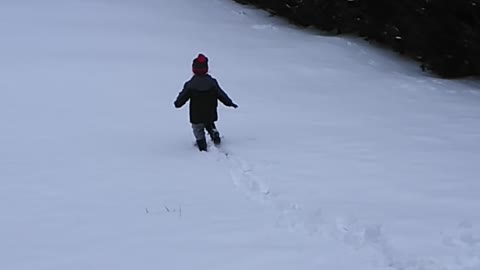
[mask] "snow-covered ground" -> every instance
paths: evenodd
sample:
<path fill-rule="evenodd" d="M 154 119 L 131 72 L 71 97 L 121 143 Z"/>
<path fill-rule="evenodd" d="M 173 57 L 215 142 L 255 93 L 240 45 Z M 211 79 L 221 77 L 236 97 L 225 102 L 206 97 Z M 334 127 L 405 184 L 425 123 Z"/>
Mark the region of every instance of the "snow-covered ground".
<path fill-rule="evenodd" d="M 1 0 L 0 13 L 0 270 L 170 269 L 286 269 L 313 269 L 480 270 L 480 83 L 467 80 L 445 81 L 421 72 L 415 64 L 353 38 L 324 36 L 314 31 L 299 30 L 263 12 L 225 0 L 186 0 L 166 1 L 144 0 Z M 186 109 L 175 110 L 172 102 L 191 73 L 191 60 L 201 51 L 210 58 L 211 73 L 240 107 L 236 110 L 221 106 L 218 126 L 225 139 L 222 149 L 200 154 L 194 147 Z"/>

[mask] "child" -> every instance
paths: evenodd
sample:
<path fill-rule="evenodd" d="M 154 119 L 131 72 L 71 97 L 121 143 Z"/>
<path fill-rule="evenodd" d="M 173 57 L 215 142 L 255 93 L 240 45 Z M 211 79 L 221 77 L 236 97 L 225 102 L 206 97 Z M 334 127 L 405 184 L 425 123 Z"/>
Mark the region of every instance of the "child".
<path fill-rule="evenodd" d="M 177 108 L 181 107 L 190 99 L 189 110 L 190 121 L 199 151 L 207 151 L 207 143 L 205 137 L 205 129 L 206 129 L 215 145 L 219 145 L 221 141 L 219 132 L 216 128 L 215 123 L 218 119 L 217 108 L 219 99 L 225 106 L 236 108 L 238 107 L 220 87 L 216 79 L 212 77 L 208 74 L 208 59 L 204 54 L 199 54 L 193 61 L 192 65 L 193 77 L 185 83 L 183 89 L 179 94 L 173 105 Z"/>

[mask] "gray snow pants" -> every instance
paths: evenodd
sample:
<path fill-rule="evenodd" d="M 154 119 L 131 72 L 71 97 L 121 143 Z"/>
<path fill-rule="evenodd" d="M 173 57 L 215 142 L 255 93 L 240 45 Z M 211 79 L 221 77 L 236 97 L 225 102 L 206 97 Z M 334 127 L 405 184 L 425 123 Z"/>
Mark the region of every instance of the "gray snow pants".
<path fill-rule="evenodd" d="M 192 127 L 195 138 L 197 141 L 205 139 L 205 129 L 209 133 L 210 137 L 211 135 L 212 137 L 215 132 L 219 133 L 218 132 L 214 123 L 209 123 L 211 124 L 192 124 Z"/>

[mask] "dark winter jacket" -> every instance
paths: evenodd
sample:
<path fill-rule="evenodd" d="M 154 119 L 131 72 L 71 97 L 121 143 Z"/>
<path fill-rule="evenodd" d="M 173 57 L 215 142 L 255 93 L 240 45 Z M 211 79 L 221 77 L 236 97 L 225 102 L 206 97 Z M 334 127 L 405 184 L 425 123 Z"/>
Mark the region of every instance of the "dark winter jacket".
<path fill-rule="evenodd" d="M 175 107 L 178 108 L 182 107 L 186 102 L 190 100 L 190 122 L 193 124 L 199 124 L 212 123 L 218 120 L 217 108 L 219 99 L 225 106 L 232 107 L 237 107 L 224 91 L 220 87 L 216 79 L 212 78 L 209 74 L 204 75 L 195 75 L 188 81 L 184 85 L 183 89 L 179 94 L 174 103 Z"/>

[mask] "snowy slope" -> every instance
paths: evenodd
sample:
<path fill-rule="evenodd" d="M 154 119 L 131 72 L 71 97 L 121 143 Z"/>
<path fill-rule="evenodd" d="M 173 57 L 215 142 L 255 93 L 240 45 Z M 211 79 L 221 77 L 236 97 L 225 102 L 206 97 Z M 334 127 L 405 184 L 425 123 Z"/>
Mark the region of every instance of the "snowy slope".
<path fill-rule="evenodd" d="M 352 38 L 329 37 L 310 31 L 299 30 L 265 13 L 224 0 L 178 0 L 166 7 L 161 1 L 67 0 L 4 0 L 0 2 L 0 166 L 0 270 L 39 269 L 227 269 L 480 269 L 480 143 L 480 83 L 471 80 L 447 81 L 428 76 L 411 63 Z M 223 150 L 200 153 L 194 149 L 186 108 L 175 110 L 172 103 L 185 80 L 189 79 L 191 61 L 199 51 L 210 57 L 211 73 L 241 108 L 237 110 L 221 107 L 218 126 L 225 139 Z"/>

